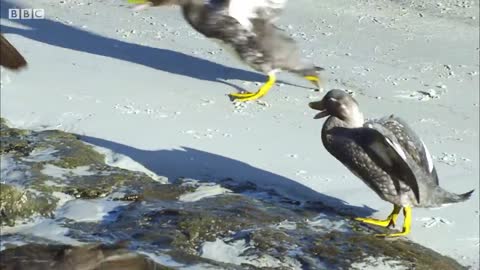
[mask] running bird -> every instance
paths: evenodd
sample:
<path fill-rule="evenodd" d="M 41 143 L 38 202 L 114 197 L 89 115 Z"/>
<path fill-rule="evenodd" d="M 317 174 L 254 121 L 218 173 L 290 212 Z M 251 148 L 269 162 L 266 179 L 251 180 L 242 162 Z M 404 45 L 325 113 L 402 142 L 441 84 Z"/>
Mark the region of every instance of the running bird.
<path fill-rule="evenodd" d="M 459 195 L 448 192 L 440 187 L 438 177 L 431 156 L 423 142 L 405 122 L 393 115 L 379 119 L 365 122 L 363 116 L 355 99 L 342 90 L 330 90 L 321 101 L 312 102 L 308 105 L 313 109 L 321 111 L 313 118 L 318 119 L 329 116 L 322 127 L 322 141 L 328 152 L 341 162 L 382 198 L 394 205 L 393 212 L 384 220 L 378 220 L 370 218 L 355 218 L 359 221 L 384 227 L 395 225 L 398 216 L 402 207 L 405 218 L 402 233 L 381 234 L 377 235 L 393 237 L 406 235 L 410 232 L 411 222 L 411 207 L 420 207 L 425 208 L 441 206 L 447 204 L 461 202 L 469 199 L 474 190 Z"/>
<path fill-rule="evenodd" d="M 28 64 L 27 63 L 24 58 L 8 40 L 1 34 L 0 35 L 0 65 L 5 67 L 9 69 L 16 70 L 26 66 Z"/>
<path fill-rule="evenodd" d="M 234 93 L 229 95 L 238 101 L 245 101 L 258 99 L 266 94 L 274 84 L 276 80 L 276 73 L 280 71 L 288 71 L 303 77 L 310 81 L 318 88 L 320 80 L 319 73 L 324 68 L 318 67 L 302 58 L 294 40 L 289 37 L 280 29 L 274 25 L 285 5 L 288 0 L 129 0 L 130 3 L 140 4 L 136 10 L 149 6 L 174 5 L 181 5 L 184 17 L 193 28 L 208 38 L 220 41 L 230 49 L 235 55 L 252 68 L 269 75 L 267 81 L 256 93 Z"/>

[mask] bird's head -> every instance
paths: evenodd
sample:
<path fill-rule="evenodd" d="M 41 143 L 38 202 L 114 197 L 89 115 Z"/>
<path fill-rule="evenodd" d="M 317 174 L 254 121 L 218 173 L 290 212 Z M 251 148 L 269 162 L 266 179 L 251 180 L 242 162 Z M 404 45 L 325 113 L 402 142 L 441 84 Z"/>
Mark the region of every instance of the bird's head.
<path fill-rule="evenodd" d="M 349 123 L 362 126 L 364 121 L 362 112 L 360 112 L 358 104 L 354 98 L 349 94 L 343 90 L 333 89 L 328 92 L 323 98 L 322 100 L 314 102 L 309 103 L 310 108 L 320 111 L 319 113 L 315 115 L 314 119 L 318 119 L 323 118 L 327 116 L 333 116 L 342 120 Z"/>

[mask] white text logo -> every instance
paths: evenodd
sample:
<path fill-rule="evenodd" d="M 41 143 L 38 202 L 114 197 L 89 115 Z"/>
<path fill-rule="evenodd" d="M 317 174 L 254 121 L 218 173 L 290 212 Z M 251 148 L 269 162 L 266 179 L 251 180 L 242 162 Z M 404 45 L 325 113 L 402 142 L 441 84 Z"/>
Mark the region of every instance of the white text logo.
<path fill-rule="evenodd" d="M 30 9 L 24 8 L 26 9 L 9 9 L 8 12 L 8 18 L 12 20 L 21 19 L 44 19 L 45 17 L 45 10 L 43 9 Z"/>

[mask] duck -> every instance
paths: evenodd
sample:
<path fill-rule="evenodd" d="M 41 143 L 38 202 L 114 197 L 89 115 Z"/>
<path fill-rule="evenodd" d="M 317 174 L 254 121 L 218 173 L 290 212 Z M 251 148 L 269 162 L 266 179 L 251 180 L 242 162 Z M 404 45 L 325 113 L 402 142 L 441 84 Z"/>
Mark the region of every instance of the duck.
<path fill-rule="evenodd" d="M 26 60 L 25 59 L 18 51 L 3 35 L 4 34 L 0 34 L 0 66 L 2 66 L 11 70 L 18 70 L 26 66 L 27 64 Z"/>
<path fill-rule="evenodd" d="M 288 0 L 129 0 L 131 4 L 136 4 L 135 10 L 140 10 L 150 6 L 181 5 L 183 16 L 193 29 L 208 38 L 218 42 L 239 59 L 255 70 L 267 75 L 268 79 L 256 92 L 231 93 L 230 97 L 235 101 L 248 101 L 258 99 L 268 93 L 277 80 L 276 74 L 281 71 L 286 71 L 303 77 L 312 83 L 316 89 L 320 88 L 320 73 L 324 68 L 317 66 L 303 58 L 296 42 L 275 25 Z"/>
<path fill-rule="evenodd" d="M 389 216 L 383 220 L 359 217 L 354 218 L 358 221 L 387 228 L 395 225 L 401 210 L 403 209 L 404 223 L 401 232 L 386 234 L 377 234 L 377 236 L 390 237 L 396 237 L 408 235 L 411 231 L 412 207 L 421 208 L 436 208 L 449 204 L 462 202 L 469 199 L 474 190 L 461 194 L 452 193 L 440 187 L 438 175 L 431 156 L 425 144 L 407 123 L 397 116 L 393 115 L 366 121 L 356 100 L 344 90 L 334 89 L 326 93 L 321 100 L 309 103 L 310 108 L 319 111 L 313 118 L 318 119 L 328 117 L 323 125 L 321 133 L 322 142 L 327 151 L 359 178 L 382 199 L 393 204 L 393 209 Z"/>

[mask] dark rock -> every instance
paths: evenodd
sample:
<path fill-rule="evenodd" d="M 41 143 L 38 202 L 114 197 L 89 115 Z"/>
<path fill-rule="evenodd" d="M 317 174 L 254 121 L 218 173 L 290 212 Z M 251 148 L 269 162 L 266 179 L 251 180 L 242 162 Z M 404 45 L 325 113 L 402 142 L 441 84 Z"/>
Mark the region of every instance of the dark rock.
<path fill-rule="evenodd" d="M 212 183 L 203 183 L 190 179 L 179 179 L 169 184 L 156 181 L 144 173 L 122 169 L 105 164 L 105 157 L 89 145 L 83 143 L 74 135 L 59 131 L 43 131 L 37 132 L 9 128 L 3 120 L 1 124 L 0 148 L 2 156 L 2 176 L 0 210 L 2 226 L 13 226 L 17 220 L 27 221 L 37 215 L 55 219 L 51 223 L 68 232 L 59 238 L 50 238 L 37 233 L 14 233 L 2 235 L 1 269 L 166 269 L 170 266 L 194 266 L 223 269 L 350 269 L 355 266 L 360 269 L 371 266 L 400 267 L 408 269 L 466 269 L 452 259 L 405 239 L 387 240 L 373 236 L 374 230 L 353 220 L 348 209 L 337 209 L 320 202 L 300 202 L 281 195 L 272 189 L 261 189 L 251 182 L 236 182 L 231 178 L 216 183 L 232 192 L 188 202 L 181 200 L 182 195 L 197 191 L 203 185 L 216 185 Z M 124 201 L 99 222 L 76 221 L 72 218 L 54 217 L 59 199 L 57 194 L 67 194 L 83 200 L 95 199 Z M 103 243 L 76 247 L 58 244 L 64 238 L 87 243 Z M 231 249 L 234 259 L 219 255 L 226 248 Z M 143 256 L 142 252 L 158 256 L 161 264 Z M 126 241 L 124 245 L 107 245 L 119 241 Z M 15 247 L 19 242 L 27 243 L 23 246 Z"/>

